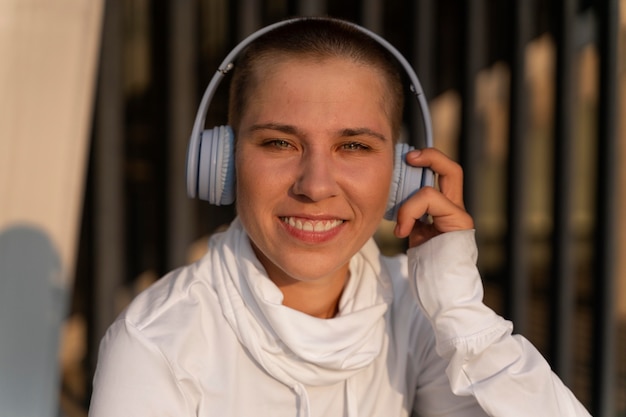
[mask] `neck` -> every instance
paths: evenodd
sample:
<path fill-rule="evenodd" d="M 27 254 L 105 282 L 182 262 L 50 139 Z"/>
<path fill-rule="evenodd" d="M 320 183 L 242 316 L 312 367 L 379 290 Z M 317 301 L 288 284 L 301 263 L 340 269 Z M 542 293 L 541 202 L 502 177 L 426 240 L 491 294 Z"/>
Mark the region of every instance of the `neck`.
<path fill-rule="evenodd" d="M 283 305 L 312 316 L 325 319 L 335 317 L 338 312 L 338 304 L 345 284 L 348 279 L 345 278 L 338 282 L 333 282 L 329 284 L 316 282 L 315 283 L 305 282 L 300 282 L 288 284 L 283 284 L 275 282 L 283 294 L 284 298 Z"/>
<path fill-rule="evenodd" d="M 349 265 L 347 264 L 327 276 L 321 277 L 311 280 L 304 280 L 292 277 L 284 271 L 279 268 L 262 255 L 263 254 L 255 250 L 259 259 L 264 266 L 269 277 L 280 290 L 283 295 L 283 305 L 315 317 L 322 318 L 333 318 L 338 312 L 338 307 L 340 298 L 349 276 Z"/>
<path fill-rule="evenodd" d="M 271 280 L 280 290 L 283 294 L 283 305 L 311 316 L 326 319 L 332 318 L 336 316 L 339 310 L 339 302 L 350 273 L 347 265 L 334 273 L 331 276 L 321 277 L 314 280 L 307 281 L 291 277 L 283 271 L 271 263 L 265 266 L 266 272 Z"/>

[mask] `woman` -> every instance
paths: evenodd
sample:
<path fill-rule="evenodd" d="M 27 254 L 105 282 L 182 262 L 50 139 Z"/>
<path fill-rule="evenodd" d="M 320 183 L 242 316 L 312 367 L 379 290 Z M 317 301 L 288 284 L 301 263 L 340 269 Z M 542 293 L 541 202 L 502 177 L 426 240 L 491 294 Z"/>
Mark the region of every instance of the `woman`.
<path fill-rule="evenodd" d="M 435 149 L 411 152 L 406 163 L 430 168 L 439 175 L 440 191 L 425 186 L 399 209 L 395 234 L 410 241 L 408 255 L 388 259 L 379 253 L 372 236 L 384 214 L 392 178 L 394 145 L 399 135 L 403 102 L 401 77 L 395 61 L 376 41 L 338 20 L 308 19 L 285 25 L 259 38 L 240 56 L 232 79 L 229 118 L 236 136 L 236 204 L 238 216 L 226 232 L 213 236 L 206 255 L 197 263 L 174 271 L 139 296 L 111 327 L 102 342 L 90 416 L 410 416 L 582 416 L 589 415 L 525 339 L 511 335 L 511 325 L 482 304 L 482 288 L 476 266 L 473 221 L 463 208 L 461 168 Z M 433 218 L 430 225 L 417 220 L 427 213 Z"/>

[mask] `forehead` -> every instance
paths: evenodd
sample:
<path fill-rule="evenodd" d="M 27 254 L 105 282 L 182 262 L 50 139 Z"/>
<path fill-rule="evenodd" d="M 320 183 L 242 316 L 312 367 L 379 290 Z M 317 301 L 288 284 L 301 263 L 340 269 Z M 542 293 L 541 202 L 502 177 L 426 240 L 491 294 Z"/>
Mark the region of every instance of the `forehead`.
<path fill-rule="evenodd" d="M 298 57 L 287 56 L 267 61 L 255 67 L 255 89 L 262 88 L 266 82 L 280 83 L 299 82 L 306 83 L 309 79 L 314 78 L 319 82 L 325 80 L 329 82 L 338 82 L 345 83 L 346 87 L 350 86 L 362 79 L 366 78 L 371 85 L 373 94 L 380 94 L 386 83 L 383 73 L 375 67 L 358 62 L 348 58 L 338 57 L 312 57 L 308 56 Z M 326 88 L 325 84 L 319 84 L 320 89 Z"/>
<path fill-rule="evenodd" d="M 349 79 L 355 73 L 351 70 L 357 69 L 371 72 L 373 79 L 376 79 L 377 84 L 387 87 L 389 81 L 382 70 L 374 64 L 346 56 L 326 55 L 303 53 L 294 54 L 277 51 L 272 51 L 257 59 L 252 67 L 253 77 L 255 81 L 254 85 L 266 79 L 275 75 L 277 71 L 285 68 L 294 67 L 309 67 L 312 71 L 322 69 L 326 66 L 331 66 L 345 69 L 335 75 Z"/>
<path fill-rule="evenodd" d="M 345 99 L 346 103 L 351 100 L 352 104 L 360 100 L 363 106 L 367 103 L 375 103 L 385 116 L 390 120 L 393 108 L 389 103 L 393 102 L 392 93 L 389 83 L 383 72 L 374 66 L 343 57 L 325 57 L 306 55 L 279 55 L 267 56 L 257 62 L 253 69 L 252 82 L 247 93 L 246 104 L 243 113 L 249 112 L 255 103 L 266 100 L 268 96 L 286 98 L 289 93 L 291 100 L 296 99 L 308 101 L 340 100 Z"/>
<path fill-rule="evenodd" d="M 264 65 L 257 66 L 254 83 L 248 93 L 248 107 L 259 101 L 288 99 L 292 101 L 306 102 L 321 101 L 338 101 L 354 102 L 360 100 L 365 104 L 369 101 L 377 103 L 385 111 L 384 104 L 388 99 L 383 76 L 379 71 L 372 67 L 361 64 L 345 58 L 303 59 L 286 58 L 271 61 Z"/>

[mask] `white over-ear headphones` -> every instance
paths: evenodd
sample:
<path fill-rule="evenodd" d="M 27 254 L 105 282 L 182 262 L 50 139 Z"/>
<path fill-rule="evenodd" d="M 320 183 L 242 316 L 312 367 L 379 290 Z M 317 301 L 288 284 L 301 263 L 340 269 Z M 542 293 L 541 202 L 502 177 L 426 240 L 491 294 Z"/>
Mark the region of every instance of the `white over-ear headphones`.
<path fill-rule="evenodd" d="M 222 79 L 234 66 L 234 61 L 241 51 L 260 36 L 277 28 L 306 18 L 296 18 L 283 21 L 267 26 L 248 36 L 228 54 L 217 70 L 204 93 L 194 122 L 187 154 L 186 180 L 188 196 L 192 198 L 198 197 L 215 205 L 225 205 L 234 203 L 235 193 L 234 135 L 230 126 L 220 126 L 209 129 L 203 129 L 209 105 Z M 405 161 L 406 154 L 414 148 L 404 143 L 397 143 L 395 151 L 394 172 L 385 217 L 389 220 L 395 220 L 398 209 L 405 201 L 421 187 L 434 185 L 434 175 L 430 169 L 410 166 Z M 427 148 L 433 146 L 432 126 L 428 106 L 419 79 L 406 59 L 388 41 L 371 31 L 355 24 L 345 22 L 372 38 L 392 54 L 403 67 L 411 82 L 410 89 L 418 101 L 422 117 Z"/>

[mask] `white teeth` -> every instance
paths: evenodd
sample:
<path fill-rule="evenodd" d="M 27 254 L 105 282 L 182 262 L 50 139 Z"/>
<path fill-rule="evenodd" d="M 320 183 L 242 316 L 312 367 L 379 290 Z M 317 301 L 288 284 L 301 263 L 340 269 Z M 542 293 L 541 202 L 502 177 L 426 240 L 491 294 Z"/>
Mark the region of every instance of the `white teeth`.
<path fill-rule="evenodd" d="M 295 219 L 292 217 L 283 217 L 282 220 L 286 223 L 295 228 L 301 230 L 308 232 L 323 232 L 328 231 L 338 226 L 343 223 L 343 220 L 328 220 L 316 221 Z"/>

